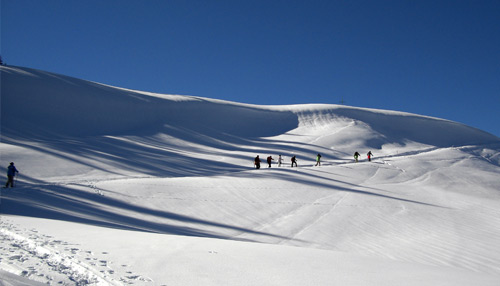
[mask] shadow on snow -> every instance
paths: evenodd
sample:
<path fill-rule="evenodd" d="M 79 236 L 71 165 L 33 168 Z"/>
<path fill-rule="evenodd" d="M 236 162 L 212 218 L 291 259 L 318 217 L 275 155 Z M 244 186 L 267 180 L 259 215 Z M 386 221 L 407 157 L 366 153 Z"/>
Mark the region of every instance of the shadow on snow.
<path fill-rule="evenodd" d="M 281 236 L 230 225 L 187 216 L 165 211 L 134 205 L 98 194 L 79 190 L 64 185 L 43 185 L 37 186 L 30 185 L 26 186 L 2 190 L 0 208 L 0 213 L 4 215 L 15 215 L 60 220 L 92 225 L 119 229 L 166 234 L 240 240 L 234 237 L 243 233 L 249 233 L 257 235 L 285 238 Z M 234 235 L 221 234 L 225 232 L 233 233 Z"/>

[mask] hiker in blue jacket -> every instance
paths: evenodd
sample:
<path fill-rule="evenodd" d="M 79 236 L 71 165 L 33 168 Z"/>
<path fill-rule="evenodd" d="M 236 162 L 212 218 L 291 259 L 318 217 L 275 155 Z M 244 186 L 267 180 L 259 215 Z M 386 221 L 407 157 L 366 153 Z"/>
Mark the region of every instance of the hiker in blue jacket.
<path fill-rule="evenodd" d="M 9 185 L 12 187 L 14 187 L 14 178 L 17 172 L 18 174 L 19 172 L 14 165 L 14 164 L 12 161 L 9 166 L 7 168 L 7 175 L 8 179 L 6 184 L 5 187 L 6 189 Z"/>

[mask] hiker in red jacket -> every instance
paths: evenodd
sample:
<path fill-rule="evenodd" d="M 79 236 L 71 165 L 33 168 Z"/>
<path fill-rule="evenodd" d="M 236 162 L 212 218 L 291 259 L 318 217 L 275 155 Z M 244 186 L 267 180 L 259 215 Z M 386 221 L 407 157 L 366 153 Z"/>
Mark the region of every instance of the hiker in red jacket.
<path fill-rule="evenodd" d="M 271 168 L 271 161 L 275 159 L 272 158 L 272 156 L 268 156 L 270 157 L 267 157 L 268 168 Z"/>
<path fill-rule="evenodd" d="M 371 161 L 371 158 L 373 155 L 371 151 L 370 151 L 367 153 L 368 161 Z"/>

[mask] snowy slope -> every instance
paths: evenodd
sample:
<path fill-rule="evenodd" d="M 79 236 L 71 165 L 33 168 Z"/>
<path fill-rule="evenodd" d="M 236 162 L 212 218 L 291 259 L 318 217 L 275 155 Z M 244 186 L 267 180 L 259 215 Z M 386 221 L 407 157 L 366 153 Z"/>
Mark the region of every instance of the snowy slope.
<path fill-rule="evenodd" d="M 498 285 L 500 281 L 500 249 L 497 242 L 500 233 L 500 139 L 483 131 L 451 121 L 401 112 L 332 105 L 258 106 L 189 96 L 156 94 L 122 89 L 28 68 L 1 67 L 1 165 L 13 161 L 21 172 L 15 189 L 2 189 L 0 237 L 0 269 L 4 283 L 15 285 L 25 278 L 43 283 L 77 285 L 469 285 Z M 286 160 L 280 169 L 274 160 L 272 168 L 253 169 L 253 158 L 258 154 L 263 160 L 271 154 L 276 160 L 280 153 Z M 313 167 L 316 153 L 322 153 L 322 167 Z M 352 161 L 354 150 L 364 155 L 359 164 Z M 290 168 L 289 159 L 297 155 L 299 168 Z M 371 149 L 376 159 L 368 163 L 365 154 Z"/>

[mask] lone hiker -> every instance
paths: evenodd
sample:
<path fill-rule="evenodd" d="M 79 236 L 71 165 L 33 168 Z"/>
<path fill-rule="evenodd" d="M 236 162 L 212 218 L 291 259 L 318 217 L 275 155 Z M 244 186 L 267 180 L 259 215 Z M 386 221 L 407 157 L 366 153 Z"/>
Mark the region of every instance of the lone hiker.
<path fill-rule="evenodd" d="M 371 151 L 370 151 L 367 153 L 368 161 L 371 161 L 371 158 L 373 155 Z"/>
<path fill-rule="evenodd" d="M 271 161 L 275 159 L 272 158 L 272 156 L 268 156 L 267 158 L 268 168 L 271 168 Z"/>
<path fill-rule="evenodd" d="M 18 174 L 19 172 L 14 165 L 14 164 L 12 161 L 9 166 L 7 168 L 7 175 L 8 179 L 6 184 L 5 187 L 6 189 L 7 187 L 8 189 L 9 183 L 11 187 L 14 187 L 14 178 L 17 172 Z"/>
<path fill-rule="evenodd" d="M 355 163 L 356 162 L 358 162 L 358 157 L 361 155 L 356 151 L 354 154 Z"/>
<path fill-rule="evenodd" d="M 316 159 L 316 165 L 314 166 L 321 166 L 321 161 L 320 163 L 321 157 L 321 156 L 318 152 Z"/>
<path fill-rule="evenodd" d="M 257 156 L 254 160 L 254 164 L 256 169 L 260 169 L 260 163 L 261 161 L 258 154 Z"/>
<path fill-rule="evenodd" d="M 298 167 L 297 163 L 296 156 L 293 156 L 291 159 L 291 167 L 293 167 L 294 163 L 296 167 Z"/>

